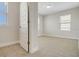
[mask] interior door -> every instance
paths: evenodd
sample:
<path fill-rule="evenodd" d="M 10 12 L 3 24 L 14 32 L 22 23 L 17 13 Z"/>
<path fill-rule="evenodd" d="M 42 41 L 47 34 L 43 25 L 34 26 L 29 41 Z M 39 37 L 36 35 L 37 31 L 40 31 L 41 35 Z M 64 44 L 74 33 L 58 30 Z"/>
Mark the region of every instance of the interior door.
<path fill-rule="evenodd" d="M 23 2 L 21 3 L 20 4 L 20 43 L 21 47 L 23 47 L 27 52 L 28 50 L 28 9 L 27 2 Z"/>

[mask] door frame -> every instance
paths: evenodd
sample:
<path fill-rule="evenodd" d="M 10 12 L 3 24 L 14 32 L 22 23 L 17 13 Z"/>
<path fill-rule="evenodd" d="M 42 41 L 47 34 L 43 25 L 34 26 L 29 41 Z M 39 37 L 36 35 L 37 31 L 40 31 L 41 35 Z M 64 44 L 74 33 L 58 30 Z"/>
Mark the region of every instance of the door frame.
<path fill-rule="evenodd" d="M 28 46 L 28 54 L 30 51 L 30 32 L 29 34 L 30 30 L 30 26 L 29 21 L 30 23 L 29 12 L 30 14 L 29 9 L 29 5 L 27 1 L 28 14 L 28 44 L 27 42 Z"/>

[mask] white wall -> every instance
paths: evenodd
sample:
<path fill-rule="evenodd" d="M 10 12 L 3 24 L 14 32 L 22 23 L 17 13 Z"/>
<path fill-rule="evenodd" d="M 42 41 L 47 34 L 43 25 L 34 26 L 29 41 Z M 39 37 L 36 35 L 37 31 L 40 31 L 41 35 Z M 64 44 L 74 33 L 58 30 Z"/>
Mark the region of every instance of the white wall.
<path fill-rule="evenodd" d="M 27 45 L 28 41 L 28 7 L 27 2 L 20 2 L 20 24 L 19 35 L 20 43 L 21 47 L 25 49 L 27 52 L 28 50 L 28 43 Z"/>
<path fill-rule="evenodd" d="M 29 5 L 29 10 L 30 14 L 29 12 L 30 17 L 29 15 L 30 21 L 30 30 L 28 31 L 30 31 L 29 35 L 30 33 L 30 39 L 29 37 L 30 43 L 30 52 L 32 53 L 38 50 L 39 46 L 38 45 L 38 36 L 37 38 L 38 30 L 38 6 L 37 2 L 30 2 Z"/>
<path fill-rule="evenodd" d="M 44 17 L 42 15 L 38 15 L 38 36 L 41 36 L 43 33 L 43 23 L 44 25 L 43 20 Z"/>
<path fill-rule="evenodd" d="M 44 17 L 44 34 L 46 35 L 59 37 L 66 38 L 79 39 L 79 8 L 75 8 L 73 9 L 67 10 L 53 14 L 49 15 Z M 61 31 L 60 28 L 60 16 L 62 15 L 66 15 L 67 14 L 71 14 L 72 19 L 71 22 L 71 31 L 70 32 L 68 31 Z"/>
<path fill-rule="evenodd" d="M 8 4 L 8 11 L 7 18 L 8 16 L 7 21 L 7 25 L 5 26 L 1 26 L 0 29 L 0 47 L 2 45 L 6 45 L 10 43 L 18 41 L 18 29 L 19 25 L 18 27 L 19 23 L 19 3 L 11 2 L 9 3 Z"/>

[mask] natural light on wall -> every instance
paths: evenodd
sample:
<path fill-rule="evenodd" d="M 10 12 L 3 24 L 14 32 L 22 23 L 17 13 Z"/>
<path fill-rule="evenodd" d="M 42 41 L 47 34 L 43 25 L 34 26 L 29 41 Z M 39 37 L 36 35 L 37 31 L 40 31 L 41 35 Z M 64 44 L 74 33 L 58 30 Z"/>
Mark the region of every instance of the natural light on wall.
<path fill-rule="evenodd" d="M 7 19 L 7 15 L 8 9 L 7 4 L 9 3 L 1 2 L 0 3 L 0 26 L 6 25 Z"/>
<path fill-rule="evenodd" d="M 67 15 L 60 16 L 60 30 L 65 31 L 70 31 L 71 29 L 71 14 L 67 14 Z"/>
<path fill-rule="evenodd" d="M 38 34 L 40 30 L 40 19 L 38 15 Z"/>

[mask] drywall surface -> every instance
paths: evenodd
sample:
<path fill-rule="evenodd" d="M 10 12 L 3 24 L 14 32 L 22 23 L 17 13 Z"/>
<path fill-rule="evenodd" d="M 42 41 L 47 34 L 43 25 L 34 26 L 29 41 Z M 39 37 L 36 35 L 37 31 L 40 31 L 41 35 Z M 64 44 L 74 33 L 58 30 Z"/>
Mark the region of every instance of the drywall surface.
<path fill-rule="evenodd" d="M 32 53 L 36 51 L 37 51 L 39 46 L 38 45 L 38 37 L 37 39 L 38 31 L 38 6 L 37 2 L 30 2 L 29 5 L 29 14 L 30 26 L 30 31 L 29 29 L 30 33 L 29 31 L 30 36 L 29 41 L 30 39 L 30 52 Z"/>
<path fill-rule="evenodd" d="M 7 24 L 4 26 L 0 26 L 0 45 L 6 45 L 12 42 L 14 42 L 18 41 L 18 34 L 19 20 L 19 3 L 11 2 L 9 2 L 8 5 L 8 9 L 7 20 Z"/>
<path fill-rule="evenodd" d="M 43 23 L 44 25 L 43 20 L 44 16 L 40 15 L 38 15 L 38 36 L 41 36 L 43 33 L 43 26 L 44 28 Z"/>
<path fill-rule="evenodd" d="M 75 39 L 79 39 L 79 7 L 76 8 L 63 11 L 53 14 L 49 15 L 44 17 L 44 34 L 50 36 L 54 36 L 64 38 L 70 38 Z M 71 27 L 70 31 L 64 31 L 60 30 L 60 16 L 65 15 L 67 14 L 71 14 Z"/>
<path fill-rule="evenodd" d="M 28 50 L 28 7 L 27 2 L 21 2 L 20 5 L 20 26 L 19 33 L 20 43 L 21 47 L 25 49 L 27 52 Z"/>

